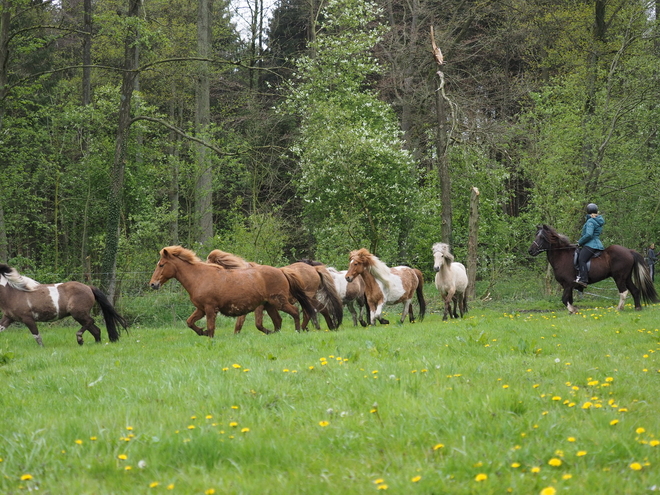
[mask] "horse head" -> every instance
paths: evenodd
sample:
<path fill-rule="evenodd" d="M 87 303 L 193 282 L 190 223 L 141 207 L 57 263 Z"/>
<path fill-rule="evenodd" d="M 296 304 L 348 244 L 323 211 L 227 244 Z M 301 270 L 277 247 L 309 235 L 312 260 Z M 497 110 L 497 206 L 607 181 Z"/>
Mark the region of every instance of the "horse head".
<path fill-rule="evenodd" d="M 551 226 L 545 224 L 537 226 L 538 231 L 534 240 L 530 246 L 528 252 L 531 256 L 535 256 L 542 252 L 554 249 L 565 249 L 572 246 L 567 236 L 559 233 Z"/>
<path fill-rule="evenodd" d="M 177 260 L 186 262 L 192 264 L 200 261 L 198 257 L 191 251 L 180 246 L 171 246 L 162 249 L 160 252 L 160 258 L 158 262 L 149 284 L 152 289 L 158 289 L 170 279 L 175 277 L 177 272 Z"/>
<path fill-rule="evenodd" d="M 454 261 L 454 256 L 450 253 L 448 244 L 442 243 L 435 243 L 432 248 L 433 253 L 434 257 L 434 268 L 435 272 L 439 272 L 443 267 L 449 267 Z"/>
<path fill-rule="evenodd" d="M 367 249 L 363 248 L 351 252 L 349 258 L 349 268 L 345 276 L 348 283 L 352 282 L 355 277 L 365 272 L 370 263 L 370 259 L 372 256 Z"/>

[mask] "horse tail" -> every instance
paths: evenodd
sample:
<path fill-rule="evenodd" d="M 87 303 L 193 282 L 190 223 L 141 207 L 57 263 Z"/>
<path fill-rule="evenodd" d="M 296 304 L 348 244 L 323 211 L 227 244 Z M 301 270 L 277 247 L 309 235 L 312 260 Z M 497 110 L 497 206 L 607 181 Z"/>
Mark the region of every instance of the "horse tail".
<path fill-rule="evenodd" d="M 426 309 L 426 305 L 423 293 L 424 277 L 422 272 L 418 269 L 412 269 L 416 275 L 418 279 L 418 286 L 417 284 L 416 292 L 419 304 L 419 318 L 421 322 L 424 318 Z"/>
<path fill-rule="evenodd" d="M 288 280 L 291 295 L 300 303 L 303 310 L 309 315 L 311 319 L 315 321 L 317 312 L 305 292 L 303 283 L 299 276 L 295 271 L 288 267 L 279 268 Z"/>
<path fill-rule="evenodd" d="M 334 279 L 324 266 L 313 265 L 320 277 L 321 285 L 317 292 L 316 296 L 325 308 L 329 310 L 332 326 L 331 330 L 335 330 L 341 325 L 343 318 L 343 304 L 335 285 Z"/>
<path fill-rule="evenodd" d="M 103 314 L 109 338 L 111 342 L 115 342 L 119 340 L 119 332 L 116 324 L 119 323 L 126 331 L 128 326 L 128 325 L 125 319 L 120 315 L 116 311 L 104 293 L 99 289 L 95 287 L 90 287 L 95 297 L 95 298 L 101 309 Z"/>
<path fill-rule="evenodd" d="M 634 260 L 632 275 L 633 277 L 633 282 L 640 290 L 642 298 L 647 304 L 660 302 L 660 298 L 656 290 L 646 263 L 642 255 L 634 250 L 631 250 Z"/>

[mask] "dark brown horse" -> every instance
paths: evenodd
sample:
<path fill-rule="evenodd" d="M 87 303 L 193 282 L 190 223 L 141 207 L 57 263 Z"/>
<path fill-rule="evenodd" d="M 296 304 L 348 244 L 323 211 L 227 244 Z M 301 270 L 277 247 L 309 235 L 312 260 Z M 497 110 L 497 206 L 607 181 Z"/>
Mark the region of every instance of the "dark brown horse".
<path fill-rule="evenodd" d="M 99 304 L 104 317 L 109 338 L 113 342 L 119 340 L 119 333 L 116 323 L 126 328 L 128 324 L 115 310 L 107 298 L 99 289 L 74 281 L 55 284 L 41 284 L 27 277 L 21 275 L 13 268 L 5 264 L 0 264 L 0 309 L 3 313 L 3 317 L 0 321 L 0 332 L 16 321 L 25 323 L 39 345 L 43 345 L 36 323 L 61 319 L 68 316 L 72 317 L 83 327 L 76 333 L 78 344 L 83 345 L 83 333 L 88 330 L 97 342 L 101 342 L 101 333 L 90 314 L 91 309 L 95 303 Z"/>
<path fill-rule="evenodd" d="M 316 316 L 316 312 L 322 313 L 327 323 L 329 329 L 333 330 L 338 328 L 342 321 L 343 313 L 341 299 L 337 293 L 333 278 L 322 263 L 297 262 L 279 269 L 295 272 L 300 278 L 303 289 L 310 300 L 316 311 L 311 314 L 303 308 L 303 316 L 302 329 L 306 330 L 310 319 L 314 324 L 316 328 L 320 329 Z M 249 262 L 235 255 L 215 249 L 207 257 L 207 263 L 213 263 L 230 270 L 264 266 Z M 236 322 L 235 333 L 239 333 L 246 318 L 239 317 Z M 262 309 L 258 308 L 255 311 L 255 318 L 261 317 Z"/>
<path fill-rule="evenodd" d="M 197 308 L 187 320 L 187 325 L 199 335 L 214 337 L 216 312 L 232 317 L 243 316 L 263 305 L 274 323 L 274 331 L 281 330 L 282 318 L 277 311 L 284 311 L 293 317 L 296 330 L 300 331 L 299 311 L 289 300 L 291 294 L 310 315 L 315 311 L 303 288 L 299 276 L 291 270 L 278 269 L 267 265 L 261 265 L 240 270 L 228 270 L 216 265 L 203 262 L 192 251 L 179 246 L 170 246 L 160 250 L 160 257 L 150 282 L 152 288 L 157 289 L 170 279 L 174 278 L 179 281 L 189 294 L 191 301 Z M 255 316 L 257 328 L 266 334 L 273 333 L 263 326 L 263 319 Z M 196 322 L 206 315 L 206 331 L 197 326 Z"/>
<path fill-rule="evenodd" d="M 380 320 L 382 310 L 384 305 L 402 303 L 403 307 L 401 324 L 408 313 L 410 321 L 414 321 L 412 302 L 413 296 L 417 294 L 420 310 L 419 316 L 421 321 L 424 317 L 426 307 L 423 292 L 424 279 L 421 271 L 405 266 L 401 266 L 390 268 L 365 248 L 350 252 L 349 268 L 345 276 L 346 280 L 350 283 L 356 276 L 361 275 L 365 283 L 365 293 L 370 312 L 370 323 L 374 326 L 376 319 Z"/>
<path fill-rule="evenodd" d="M 622 311 L 628 291 L 632 294 L 636 310 L 641 310 L 641 300 L 647 303 L 657 303 L 659 299 L 643 256 L 637 252 L 619 245 L 611 245 L 604 250 L 600 256 L 591 259 L 588 276 L 590 284 L 598 282 L 610 277 L 614 279 L 619 292 L 620 300 L 617 309 Z M 548 261 L 552 267 L 557 281 L 563 288 L 562 302 L 571 313 L 576 313 L 578 309 L 573 306 L 573 291 L 577 274 L 574 264 L 574 256 L 577 246 L 570 243 L 566 236 L 558 233 L 555 229 L 547 225 L 538 226 L 538 232 L 535 239 L 529 249 L 529 254 L 535 256 L 542 252 L 546 252 Z"/>

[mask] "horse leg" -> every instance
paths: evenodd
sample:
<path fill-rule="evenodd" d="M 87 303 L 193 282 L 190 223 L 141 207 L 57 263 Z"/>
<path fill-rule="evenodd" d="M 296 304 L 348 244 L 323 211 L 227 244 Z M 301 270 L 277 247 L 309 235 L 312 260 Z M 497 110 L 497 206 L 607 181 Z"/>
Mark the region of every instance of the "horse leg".
<path fill-rule="evenodd" d="M 411 302 L 412 301 L 408 300 L 404 302 L 403 307 L 400 323 L 402 323 L 405 321 L 405 317 L 409 314 L 410 318 L 410 322 L 414 321 L 412 313 L 412 307 Z"/>
<path fill-rule="evenodd" d="M 264 307 L 273 322 L 275 327 L 275 331 L 279 331 L 281 327 L 281 318 L 279 314 L 276 309 L 269 304 L 267 304 L 257 308 L 255 311 L 255 327 L 263 333 L 267 335 L 273 333 L 273 331 L 269 330 L 263 326 L 263 311 Z"/>
<path fill-rule="evenodd" d="M 216 315 L 215 307 L 206 307 L 206 325 L 207 329 L 205 333 L 210 338 L 214 338 L 215 329 Z"/>
<path fill-rule="evenodd" d="M 358 322 L 357 312 L 356 311 L 354 306 L 353 301 L 348 301 L 350 302 L 346 303 L 346 307 L 348 308 L 350 314 L 351 314 L 354 326 L 357 326 Z M 360 317 L 361 315 L 361 307 L 360 309 Z"/>
<path fill-rule="evenodd" d="M 93 336 L 96 342 L 97 343 L 101 343 L 101 332 L 99 328 L 95 325 L 95 322 L 91 315 L 86 314 L 84 315 L 71 315 L 81 326 L 81 328 L 76 334 L 77 341 L 79 345 L 83 345 L 84 342 L 83 337 L 83 333 L 88 330 Z"/>
<path fill-rule="evenodd" d="M 635 310 L 639 311 L 642 309 L 641 304 L 640 290 L 634 284 L 630 275 L 624 283 L 620 283 L 617 279 L 616 284 L 619 291 L 620 301 L 617 310 L 620 311 L 624 309 L 625 301 L 629 291 L 632 294 L 635 306 Z"/>
<path fill-rule="evenodd" d="M 573 282 L 569 281 L 564 285 L 564 289 L 562 297 L 562 302 L 568 309 L 569 313 L 574 314 L 578 312 L 578 310 L 573 304 Z"/>
<path fill-rule="evenodd" d="M 206 335 L 202 328 L 194 324 L 203 317 L 206 316 L 204 312 L 198 308 L 197 308 L 186 321 L 188 327 L 194 331 L 200 336 Z"/>
<path fill-rule="evenodd" d="M 279 309 L 283 311 L 292 316 L 294 320 L 295 330 L 300 333 L 301 330 L 300 319 L 300 315 L 298 309 L 294 305 L 287 301 Z M 281 327 L 281 322 L 279 327 L 275 327 L 278 332 Z"/>
<path fill-rule="evenodd" d="M 0 332 L 4 331 L 4 330 L 10 326 L 13 321 L 12 319 L 5 315 L 1 320 L 0 318 Z"/>
<path fill-rule="evenodd" d="M 235 326 L 234 330 L 234 334 L 236 334 L 240 333 L 244 324 L 246 317 L 247 316 L 243 315 L 236 318 Z M 261 308 L 258 308 L 254 310 L 256 315 L 256 312 Z"/>
<path fill-rule="evenodd" d="M 33 319 L 29 318 L 23 320 L 22 321 L 28 328 L 32 334 L 39 346 L 43 347 L 43 344 L 42 339 L 39 333 L 36 323 Z"/>

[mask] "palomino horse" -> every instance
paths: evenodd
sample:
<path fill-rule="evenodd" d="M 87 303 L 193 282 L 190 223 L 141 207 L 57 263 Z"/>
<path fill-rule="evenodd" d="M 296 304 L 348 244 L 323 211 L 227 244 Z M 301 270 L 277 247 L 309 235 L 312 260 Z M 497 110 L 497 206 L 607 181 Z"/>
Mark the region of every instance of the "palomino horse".
<path fill-rule="evenodd" d="M 628 290 L 632 294 L 636 310 L 642 310 L 640 297 L 647 303 L 657 303 L 659 299 L 646 264 L 641 254 L 635 251 L 619 245 L 611 245 L 605 249 L 601 255 L 590 260 L 591 264 L 588 275 L 590 283 L 595 283 L 610 277 L 614 279 L 619 292 L 620 299 L 617 310 L 623 310 Z M 573 290 L 577 272 L 574 266 L 574 256 L 576 249 L 576 245 L 570 243 L 566 236 L 558 233 L 554 228 L 546 225 L 538 226 L 538 232 L 528 251 L 530 255 L 535 256 L 542 252 L 547 252 L 547 258 L 554 271 L 555 277 L 564 289 L 562 299 L 563 303 L 571 313 L 576 313 L 578 309 L 573 306 Z"/>
<path fill-rule="evenodd" d="M 457 305 L 462 319 L 467 310 L 467 298 L 466 291 L 468 283 L 468 279 L 465 267 L 462 263 L 454 261 L 454 256 L 450 253 L 449 246 L 444 243 L 435 243 L 432 247 L 434 259 L 435 281 L 435 285 L 444 301 L 444 307 L 443 320 L 447 320 L 448 313 L 453 318 L 458 318 L 457 309 Z M 453 300 L 453 312 L 451 306 Z"/>
<path fill-rule="evenodd" d="M 306 331 L 310 318 L 317 329 L 320 329 L 316 316 L 316 312 L 320 312 L 324 317 L 330 330 L 338 328 L 342 321 L 343 312 L 341 300 L 336 291 L 333 279 L 322 263 L 297 262 L 280 269 L 295 271 L 300 277 L 303 289 L 310 300 L 316 311 L 309 314 L 303 307 L 303 317 L 302 328 Z M 235 255 L 215 249 L 207 257 L 207 263 L 216 264 L 230 270 L 263 266 L 245 260 Z M 235 333 L 240 333 L 245 317 L 239 317 L 236 322 Z M 255 319 L 263 310 L 258 307 L 255 311 Z"/>
<path fill-rule="evenodd" d="M 202 262 L 192 251 L 179 246 L 170 246 L 160 250 L 160 257 L 149 284 L 153 289 L 157 289 L 170 279 L 174 278 L 179 281 L 189 294 L 191 302 L 195 305 L 196 309 L 187 320 L 187 325 L 199 335 L 214 337 L 216 312 L 233 317 L 245 315 L 263 304 L 274 324 L 274 332 L 281 329 L 282 319 L 277 311 L 284 311 L 293 317 L 296 330 L 300 331 L 299 311 L 288 300 L 292 294 L 305 310 L 313 314 L 314 309 L 304 291 L 299 276 L 292 271 L 274 268 L 266 265 L 236 270 L 227 270 L 219 266 Z M 257 328 L 266 334 L 273 333 L 264 327 L 261 319 L 254 318 Z M 206 331 L 196 325 L 196 322 L 206 315 Z"/>
<path fill-rule="evenodd" d="M 415 321 L 411 302 L 416 291 L 420 309 L 420 321 L 424 318 L 426 305 L 423 294 L 423 275 L 419 270 L 404 266 L 390 268 L 366 249 L 362 249 L 350 252 L 349 267 L 345 277 L 348 282 L 353 281 L 356 276 L 361 275 L 365 283 L 365 293 L 370 312 L 370 323 L 374 326 L 376 319 L 380 319 L 383 305 L 402 303 L 403 307 L 401 322 L 405 321 L 405 317 L 408 313 L 410 321 Z"/>
<path fill-rule="evenodd" d="M 5 264 L 0 264 L 0 309 L 4 315 L 0 322 L 0 332 L 4 330 L 14 321 L 19 321 L 26 325 L 39 345 L 43 346 L 42 338 L 35 323 L 61 319 L 67 316 L 73 317 L 82 326 L 76 335 L 79 345 L 84 344 L 82 334 L 87 330 L 92 334 L 96 342 L 101 342 L 101 333 L 90 314 L 91 309 L 96 301 L 102 310 L 109 339 L 114 342 L 120 338 L 116 322 L 126 329 L 127 323 L 115 310 L 109 300 L 99 289 L 74 281 L 55 284 L 41 284 L 27 277 L 21 275 L 13 268 Z"/>
<path fill-rule="evenodd" d="M 367 322 L 363 319 L 362 313 L 365 306 L 365 284 L 362 276 L 356 276 L 350 283 L 346 279 L 346 275 L 347 271 L 339 271 L 332 267 L 327 267 L 328 271 L 334 280 L 337 291 L 342 300 L 342 303 L 348 308 L 353 320 L 354 326 L 357 326 L 359 320 L 360 324 L 364 327 L 368 326 Z M 358 307 L 357 313 L 353 303 L 357 303 Z"/>

